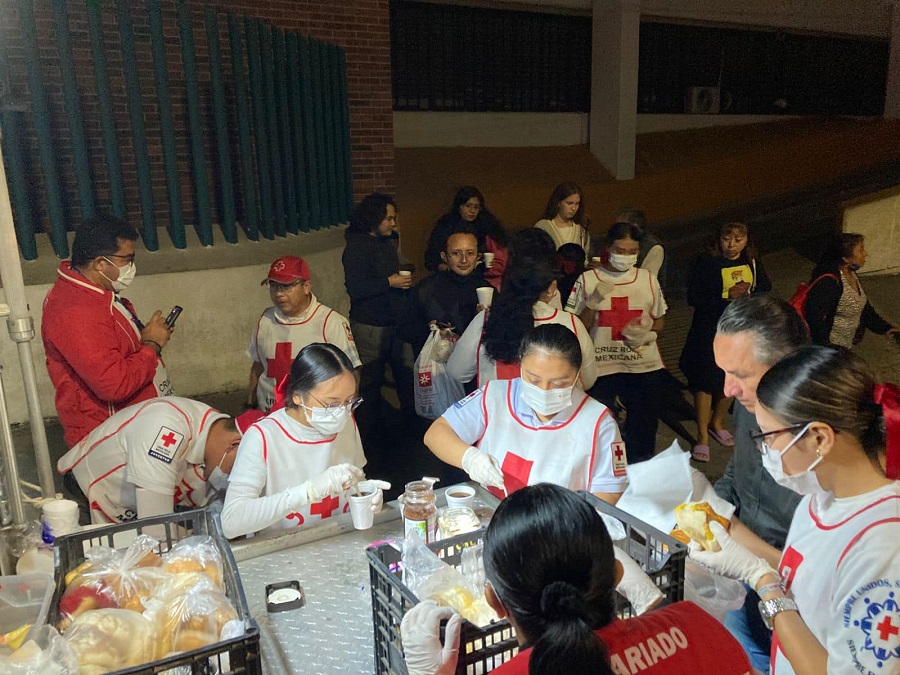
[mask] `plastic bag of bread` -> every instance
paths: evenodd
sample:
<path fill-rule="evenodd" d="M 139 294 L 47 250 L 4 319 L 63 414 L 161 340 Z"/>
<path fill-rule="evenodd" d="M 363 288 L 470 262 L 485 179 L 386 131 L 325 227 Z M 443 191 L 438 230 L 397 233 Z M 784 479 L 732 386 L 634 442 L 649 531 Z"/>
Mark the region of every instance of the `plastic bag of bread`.
<path fill-rule="evenodd" d="M 223 588 L 223 563 L 221 554 L 213 538 L 207 535 L 198 535 L 188 537 L 177 542 L 165 556 L 163 563 L 163 569 L 169 573 L 201 572 L 207 575 L 218 587 Z"/>
<path fill-rule="evenodd" d="M 141 534 L 126 549 L 118 550 L 106 547 L 94 547 L 86 553 L 87 560 L 67 576 L 67 586 L 59 604 L 61 619 L 58 627 L 64 632 L 72 620 L 88 610 L 106 608 L 119 608 L 140 612 L 144 610 L 144 602 L 152 595 L 154 589 L 169 575 L 160 568 L 161 560 L 154 550 L 160 545 L 154 538 Z"/>
<path fill-rule="evenodd" d="M 79 671 L 76 655 L 65 639 L 51 626 L 45 625 L 33 630 L 31 638 L 10 654 L 0 652 L 0 673 L 7 675 L 77 675 Z"/>
<path fill-rule="evenodd" d="M 202 573 L 193 572 L 180 574 L 161 589 L 161 595 L 156 599 L 160 604 L 152 603 L 152 609 L 144 615 L 153 618 L 156 624 L 159 638 L 160 657 L 187 651 L 210 645 L 219 641 L 224 627 L 230 622 L 238 619 L 238 615 L 230 601 L 208 576 Z"/>
<path fill-rule="evenodd" d="M 82 614 L 74 620 L 65 635 L 66 640 L 75 652 L 79 665 L 79 675 L 95 675 L 151 662 L 158 658 L 156 631 L 154 624 L 142 615 L 132 611 L 119 609 L 100 609 Z"/>

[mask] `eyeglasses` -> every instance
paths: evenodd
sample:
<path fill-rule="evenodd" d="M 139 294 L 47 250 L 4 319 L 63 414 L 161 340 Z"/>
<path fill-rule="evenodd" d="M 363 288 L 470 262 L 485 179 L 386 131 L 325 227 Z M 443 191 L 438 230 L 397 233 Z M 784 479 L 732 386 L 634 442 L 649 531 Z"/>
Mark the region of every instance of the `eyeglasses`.
<path fill-rule="evenodd" d="M 102 257 L 108 258 L 112 257 L 119 258 L 126 260 L 130 263 L 134 262 L 136 257 L 134 254 L 128 255 L 111 254 Z"/>
<path fill-rule="evenodd" d="M 309 395 L 319 403 L 324 410 L 333 416 L 345 408 L 349 412 L 356 410 L 363 401 L 363 397 L 355 397 L 343 403 L 326 404 L 312 394 Z"/>
<path fill-rule="evenodd" d="M 760 454 L 766 454 L 766 447 L 765 438 L 783 433 L 797 431 L 807 426 L 807 423 L 797 423 L 781 429 L 765 432 L 750 433 L 750 437 Z"/>
<path fill-rule="evenodd" d="M 449 257 L 455 260 L 463 260 L 476 258 L 479 254 L 475 251 L 452 251 L 448 253 Z"/>
<path fill-rule="evenodd" d="M 268 283 L 270 289 L 273 293 L 288 292 L 297 286 L 301 284 L 306 283 L 305 280 L 300 279 L 290 283 L 286 284 L 270 281 Z"/>

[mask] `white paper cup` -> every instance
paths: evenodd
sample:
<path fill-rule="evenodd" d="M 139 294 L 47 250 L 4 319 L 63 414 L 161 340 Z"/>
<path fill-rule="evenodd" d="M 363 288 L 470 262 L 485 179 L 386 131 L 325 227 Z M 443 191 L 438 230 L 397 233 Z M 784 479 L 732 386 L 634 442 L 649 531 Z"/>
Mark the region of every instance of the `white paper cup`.
<path fill-rule="evenodd" d="M 349 496 L 351 518 L 355 529 L 362 530 L 371 528 L 374 522 L 374 517 L 375 513 L 372 507 L 378 496 L 382 494 L 382 490 L 373 486 L 370 483 L 362 482 L 358 484 L 359 496 L 355 495 L 351 492 Z"/>
<path fill-rule="evenodd" d="M 475 489 L 466 485 L 450 486 L 444 492 L 448 508 L 465 507 L 474 510 L 475 493 Z"/>
<path fill-rule="evenodd" d="M 491 306 L 494 291 L 493 287 L 488 286 L 488 287 L 477 288 L 476 291 L 479 304 L 486 308 Z"/>
<path fill-rule="evenodd" d="M 79 529 L 79 507 L 75 501 L 61 499 L 46 503 L 42 508 L 42 521 L 48 533 L 54 538 L 60 536 L 71 533 Z"/>
<path fill-rule="evenodd" d="M 495 257 L 494 253 L 487 252 L 483 254 L 483 259 L 486 267 L 489 268 L 492 266 Z"/>
<path fill-rule="evenodd" d="M 593 263 L 598 264 L 602 263 L 603 260 L 602 257 L 592 257 L 591 260 Z"/>
<path fill-rule="evenodd" d="M 398 273 L 402 276 L 406 277 L 410 277 L 412 274 L 412 272 L 408 270 L 400 270 Z"/>

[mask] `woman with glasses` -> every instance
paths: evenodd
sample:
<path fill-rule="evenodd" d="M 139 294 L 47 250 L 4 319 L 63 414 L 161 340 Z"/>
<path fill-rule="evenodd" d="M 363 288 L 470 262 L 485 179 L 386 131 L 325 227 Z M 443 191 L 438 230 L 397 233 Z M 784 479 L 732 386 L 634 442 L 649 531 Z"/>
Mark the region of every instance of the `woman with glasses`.
<path fill-rule="evenodd" d="M 900 389 L 890 384 L 876 384 L 866 363 L 843 348 L 807 347 L 784 358 L 763 376 L 758 386 L 756 416 L 761 431 L 753 435 L 767 471 L 780 484 L 804 496 L 795 513 L 783 552 L 765 552 L 765 544 L 744 531 L 734 539 L 714 522 L 711 526 L 722 550 L 716 553 L 692 550 L 690 555 L 716 572 L 751 584 L 761 598 L 760 611 L 766 624 L 774 629 L 772 673 L 808 673 L 897 672 L 900 667 L 900 481 Z M 757 558 L 748 548 L 764 556 Z"/>
<path fill-rule="evenodd" d="M 366 460 L 352 412 L 360 403 L 353 366 L 342 350 L 332 344 L 314 343 L 303 348 L 293 362 L 285 388 L 285 406 L 252 426 L 243 436 L 231 474 L 221 518 L 225 535 L 229 538 L 256 532 L 276 532 L 319 524 L 322 520 L 342 512 L 347 503 L 347 489 L 364 478 L 362 468 Z"/>

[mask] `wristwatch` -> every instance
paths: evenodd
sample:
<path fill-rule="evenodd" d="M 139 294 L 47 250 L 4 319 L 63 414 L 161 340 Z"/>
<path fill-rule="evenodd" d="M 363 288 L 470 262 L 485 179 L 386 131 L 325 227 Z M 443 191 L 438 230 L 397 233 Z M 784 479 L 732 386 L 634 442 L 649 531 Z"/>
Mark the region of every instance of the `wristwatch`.
<path fill-rule="evenodd" d="M 764 623 L 769 630 L 773 630 L 773 621 L 776 614 L 785 611 L 799 611 L 797 604 L 793 599 L 786 597 L 780 597 L 772 599 L 760 601 L 758 604 L 759 611 Z"/>

